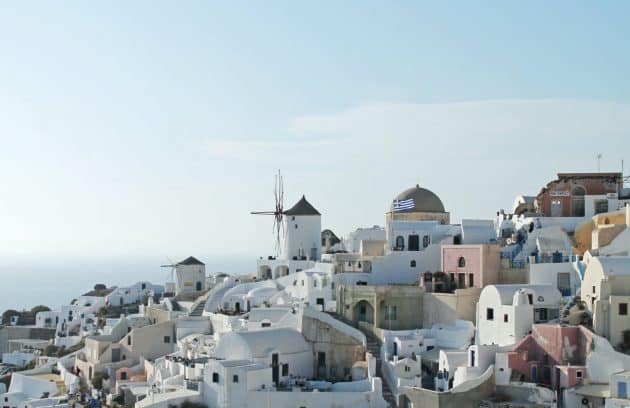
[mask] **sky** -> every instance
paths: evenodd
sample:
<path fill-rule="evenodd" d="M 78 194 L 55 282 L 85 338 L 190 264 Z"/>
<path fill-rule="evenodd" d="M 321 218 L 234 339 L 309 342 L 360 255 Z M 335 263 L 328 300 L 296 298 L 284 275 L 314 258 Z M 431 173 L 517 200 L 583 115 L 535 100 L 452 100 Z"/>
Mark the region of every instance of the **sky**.
<path fill-rule="evenodd" d="M 455 223 L 464 218 L 492 218 L 499 208 L 509 209 L 517 194 L 534 194 L 558 172 L 597 170 L 597 153 L 602 153 L 601 171 L 620 171 L 622 158 L 630 165 L 630 3 L 622 1 L 441 2 L 282 2 L 188 1 L 38 2 L 23 1 L 0 3 L 0 254 L 0 277 L 10 282 L 32 263 L 43 273 L 96 260 L 144 259 L 156 268 L 155 276 L 162 280 L 161 262 L 200 254 L 212 270 L 213 260 L 241 257 L 267 256 L 273 252 L 272 219 L 248 214 L 252 211 L 273 209 L 273 174 L 280 168 L 285 179 L 285 208 L 304 195 L 322 214 L 322 225 L 342 236 L 356 228 L 381 224 L 394 195 L 417 184 L 438 193 Z"/>

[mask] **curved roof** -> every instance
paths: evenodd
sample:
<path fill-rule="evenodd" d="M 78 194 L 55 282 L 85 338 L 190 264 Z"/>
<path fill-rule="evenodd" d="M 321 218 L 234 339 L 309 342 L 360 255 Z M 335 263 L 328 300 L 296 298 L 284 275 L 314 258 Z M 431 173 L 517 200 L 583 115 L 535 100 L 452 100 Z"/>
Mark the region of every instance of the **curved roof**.
<path fill-rule="evenodd" d="M 399 213 L 420 212 L 427 212 L 444 213 L 445 209 L 443 204 L 439 197 L 436 194 L 429 190 L 417 185 L 402 192 L 395 197 L 393 201 L 413 200 L 413 207 L 400 210 L 397 209 L 395 212 Z M 394 202 L 391 204 L 390 211 L 394 212 Z"/>
<path fill-rule="evenodd" d="M 597 257 L 593 257 L 591 261 L 598 265 L 601 269 L 604 276 L 630 276 L 630 257 L 624 256 L 599 256 Z"/>
<path fill-rule="evenodd" d="M 312 351 L 311 347 L 306 341 L 300 332 L 293 329 L 285 328 L 237 332 L 233 332 L 225 335 L 220 338 L 214 352 L 214 356 L 221 359 L 238 360 L 252 360 L 255 358 L 264 358 L 273 352 L 277 352 L 281 354 L 292 354 Z"/>
<path fill-rule="evenodd" d="M 298 215 L 298 216 L 307 215 L 321 215 L 306 199 L 304 194 L 301 199 L 292 207 L 284 212 L 285 215 L 289 215 L 293 216 Z"/>
<path fill-rule="evenodd" d="M 536 296 L 534 299 L 534 304 L 552 304 L 559 303 L 561 298 L 561 294 L 555 287 L 548 285 L 530 285 L 526 284 L 522 285 L 514 284 L 500 284 L 498 285 L 487 285 L 482 291 L 481 296 L 483 296 L 490 291 L 494 291 L 500 300 L 502 305 L 513 305 L 516 293 L 522 290 L 525 292 L 534 292 Z M 545 300 L 540 301 L 537 296 L 541 296 Z"/>

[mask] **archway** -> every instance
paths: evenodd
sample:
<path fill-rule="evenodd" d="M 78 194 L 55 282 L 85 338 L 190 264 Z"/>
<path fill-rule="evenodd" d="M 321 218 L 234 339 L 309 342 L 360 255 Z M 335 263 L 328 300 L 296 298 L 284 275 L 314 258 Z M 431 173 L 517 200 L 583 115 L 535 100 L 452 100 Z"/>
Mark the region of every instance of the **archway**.
<path fill-rule="evenodd" d="M 354 318 L 355 322 L 364 322 L 370 324 L 374 324 L 374 308 L 369 302 L 365 300 L 361 300 L 354 306 L 353 310 Z"/>
<path fill-rule="evenodd" d="M 259 279 L 263 280 L 272 278 L 272 272 L 270 267 L 266 265 L 264 265 L 259 267 L 259 271 L 258 273 Z"/>
<path fill-rule="evenodd" d="M 274 273 L 274 278 L 278 278 L 281 277 L 286 276 L 289 274 L 289 270 L 288 266 L 284 265 L 282 265 L 276 267 Z"/>

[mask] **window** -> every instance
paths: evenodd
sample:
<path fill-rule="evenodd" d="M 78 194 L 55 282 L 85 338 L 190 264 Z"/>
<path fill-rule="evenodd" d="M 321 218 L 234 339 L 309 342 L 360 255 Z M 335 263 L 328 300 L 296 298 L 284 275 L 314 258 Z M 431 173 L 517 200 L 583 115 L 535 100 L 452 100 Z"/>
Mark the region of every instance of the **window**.
<path fill-rule="evenodd" d="M 239 378 L 238 375 L 233 375 L 233 383 L 237 383 L 239 382 Z"/>
<path fill-rule="evenodd" d="M 219 373 L 214 372 L 212 375 L 212 382 L 215 383 L 219 383 Z"/>
<path fill-rule="evenodd" d="M 468 281 L 469 279 L 468 286 L 470 287 L 474 287 L 474 275 L 473 273 L 469 273 L 469 277 Z"/>
<path fill-rule="evenodd" d="M 533 294 L 527 294 L 528 300 L 528 304 L 531 304 L 529 305 L 533 304 Z"/>
<path fill-rule="evenodd" d="M 411 260 L 410 263 L 410 267 L 415 268 L 416 266 L 416 262 L 415 260 Z"/>
<path fill-rule="evenodd" d="M 166 344 L 170 343 L 170 336 L 164 336 L 163 340 Z"/>
<path fill-rule="evenodd" d="M 411 370 L 409 366 L 405 365 L 404 370 L 406 372 L 410 372 Z"/>
<path fill-rule="evenodd" d="M 494 318 L 494 312 L 493 308 L 487 308 L 486 313 L 486 320 L 488 320 L 492 321 Z"/>
<path fill-rule="evenodd" d="M 395 242 L 395 248 L 393 249 L 399 250 L 403 250 L 404 248 L 404 237 L 400 236 L 397 236 Z"/>
<path fill-rule="evenodd" d="M 283 375 L 285 377 L 289 375 L 289 364 L 287 363 L 283 364 L 282 365 L 282 377 Z"/>
<path fill-rule="evenodd" d="M 534 309 L 534 322 L 536 323 L 541 322 L 545 322 L 549 320 L 548 314 L 548 310 L 545 308 L 536 308 L 538 309 Z"/>
<path fill-rule="evenodd" d="M 430 236 L 426 235 L 423 238 L 423 247 L 426 248 L 429 246 L 430 242 Z"/>
<path fill-rule="evenodd" d="M 608 202 L 607 198 L 602 200 L 595 200 L 594 203 L 595 210 L 595 214 L 598 214 L 608 212 Z"/>
<path fill-rule="evenodd" d="M 269 322 L 262 322 L 261 326 L 264 328 L 267 328 L 271 326 L 271 323 Z"/>
<path fill-rule="evenodd" d="M 592 286 L 592 293 L 595 294 L 596 292 L 596 286 Z"/>
<path fill-rule="evenodd" d="M 626 316 L 628 313 L 628 304 L 626 303 L 619 303 L 619 315 L 621 315 Z"/>
<path fill-rule="evenodd" d="M 127 338 L 127 345 L 131 346 L 132 342 L 132 340 L 131 335 L 128 335 Z"/>
<path fill-rule="evenodd" d="M 466 265 L 466 261 L 464 257 L 460 257 L 458 260 L 458 267 L 461 268 L 465 267 Z"/>
<path fill-rule="evenodd" d="M 388 305 L 386 307 L 386 320 L 397 320 L 397 308 L 396 306 Z"/>
<path fill-rule="evenodd" d="M 508 314 L 504 314 L 503 319 L 504 323 L 507 323 L 509 319 Z"/>
<path fill-rule="evenodd" d="M 576 378 L 580 379 L 583 378 L 583 374 L 582 371 L 576 371 Z"/>
<path fill-rule="evenodd" d="M 121 372 L 121 374 L 120 379 L 123 380 L 127 380 L 127 372 L 123 372 L 125 371 Z"/>

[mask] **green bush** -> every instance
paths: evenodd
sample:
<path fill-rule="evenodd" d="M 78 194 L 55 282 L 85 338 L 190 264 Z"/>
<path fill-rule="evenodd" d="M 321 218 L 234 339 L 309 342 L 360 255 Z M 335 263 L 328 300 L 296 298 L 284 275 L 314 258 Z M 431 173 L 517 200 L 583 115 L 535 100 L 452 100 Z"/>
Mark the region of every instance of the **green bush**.
<path fill-rule="evenodd" d="M 93 375 L 93 376 L 91 380 L 92 386 L 98 390 L 102 390 L 103 386 L 103 380 L 105 380 L 109 379 L 109 376 L 104 372 L 98 372 Z"/>
<path fill-rule="evenodd" d="M 34 315 L 35 315 L 40 312 L 46 312 L 51 310 L 50 308 L 44 305 L 37 305 L 31 309 L 31 313 Z"/>

